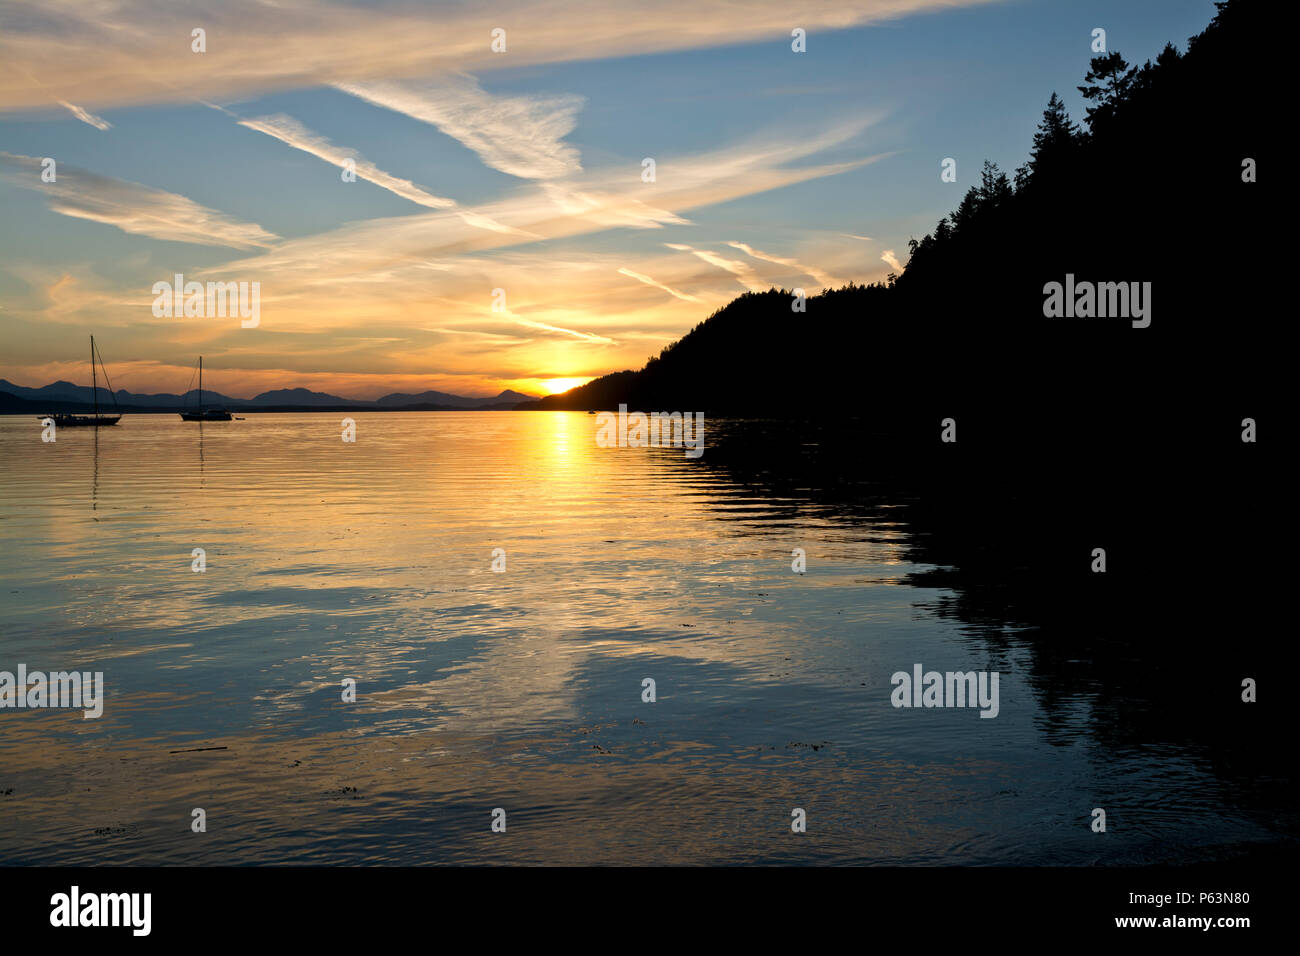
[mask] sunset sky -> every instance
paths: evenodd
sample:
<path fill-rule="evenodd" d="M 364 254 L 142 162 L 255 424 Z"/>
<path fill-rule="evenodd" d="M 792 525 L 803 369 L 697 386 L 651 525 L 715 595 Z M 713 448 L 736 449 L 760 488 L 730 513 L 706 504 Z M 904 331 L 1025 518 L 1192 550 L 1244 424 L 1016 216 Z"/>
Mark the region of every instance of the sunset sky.
<path fill-rule="evenodd" d="M 960 198 L 988 157 L 1010 172 L 1024 160 L 1048 95 L 1056 89 L 1078 120 L 1093 28 L 1105 28 L 1108 46 L 1139 62 L 1201 30 L 1215 12 L 1210 0 L 1116 0 L 1065 5 L 1055 0 L 829 0 L 804 4 L 773 0 L 564 3 L 515 0 L 422 3 L 127 0 L 0 0 L 0 377 L 31 387 L 62 379 L 88 384 L 87 334 L 95 334 L 117 389 L 182 392 L 201 352 L 208 386 L 235 398 L 294 385 L 359 398 L 431 389 L 481 396 L 508 388 L 538 394 L 642 362 L 745 289 L 835 286 L 882 279 Z M 260 325 L 241 329 L 238 318 L 155 318 L 152 285 L 177 273 L 198 281 L 261 282 Z M 957 159 L 957 184 L 939 181 L 944 157 Z M 793 28 L 807 30 L 807 53 L 791 51 Z M 57 181 L 41 181 L 42 158 L 55 159 Z M 643 158 L 655 159 L 656 182 L 642 182 Z M 193 29 L 205 30 L 206 53 L 191 51 Z M 505 53 L 491 50 L 493 28 L 505 29 Z M 505 311 L 493 311 L 493 289 L 505 290 Z M 347 158 L 356 165 L 356 182 L 341 177 Z"/>

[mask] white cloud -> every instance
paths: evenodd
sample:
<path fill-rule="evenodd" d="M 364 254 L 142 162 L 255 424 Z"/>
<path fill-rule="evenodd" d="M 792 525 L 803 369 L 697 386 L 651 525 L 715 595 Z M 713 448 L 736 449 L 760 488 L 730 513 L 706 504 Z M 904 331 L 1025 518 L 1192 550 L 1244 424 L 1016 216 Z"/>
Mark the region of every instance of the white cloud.
<path fill-rule="evenodd" d="M 242 222 L 179 195 L 137 184 L 98 175 L 68 164 L 59 164 L 56 182 L 45 183 L 40 179 L 42 159 L 0 152 L 0 169 L 13 183 L 46 193 L 52 210 L 63 215 L 111 225 L 125 232 L 159 239 L 242 249 L 270 246 L 278 237 L 255 224 Z"/>
<path fill-rule="evenodd" d="M 440 209 L 455 206 L 454 200 L 433 195 L 407 180 L 390 175 L 363 158 L 356 150 L 332 144 L 328 139 L 310 131 L 295 119 L 283 113 L 238 121 L 240 125 L 269 135 L 294 148 L 306 152 L 342 169 L 350 159 L 354 164 L 357 176 L 410 201 L 426 207 Z"/>
<path fill-rule="evenodd" d="M 0 36 L 0 62 L 6 65 L 0 88 L 0 111 L 45 109 L 53 99 L 101 108 L 134 104 L 246 98 L 269 91 L 503 69 L 759 42 L 788 49 L 792 13 L 788 0 L 659 0 L 650 13 L 640 0 L 604 0 L 599 4 L 557 4 L 550 0 L 495 0 L 489 20 L 478 3 L 374 3 L 362 0 L 316 3 L 231 0 L 202 6 L 202 21 L 207 30 L 208 53 L 192 55 L 187 47 L 197 8 L 169 0 L 42 0 L 38 12 L 8 17 Z M 924 12 L 989 3 L 995 0 L 824 0 L 800 10 L 797 23 L 812 33 L 889 21 Z M 498 24 L 508 27 L 508 53 L 491 53 L 489 29 Z"/>
<path fill-rule="evenodd" d="M 507 313 L 509 318 L 524 327 L 566 335 L 587 341 L 605 344 L 616 344 L 613 340 L 599 335 L 577 331 L 536 321 L 511 313 Z"/>
<path fill-rule="evenodd" d="M 101 118 L 74 104 L 63 101 L 59 103 L 71 112 L 80 120 L 102 131 L 112 128 L 112 124 Z"/>
<path fill-rule="evenodd" d="M 332 144 L 329 140 L 311 131 L 293 118 L 282 113 L 248 120 L 239 120 L 240 125 L 259 131 L 341 168 L 351 159 L 358 177 L 425 207 L 439 209 L 456 209 L 456 214 L 469 225 L 495 232 L 528 238 L 531 234 L 505 225 L 483 215 L 460 209 L 454 200 L 431 194 L 409 181 L 389 174 L 363 158 L 357 151 Z M 216 107 L 229 115 L 234 115 L 228 110 Z"/>
<path fill-rule="evenodd" d="M 747 244 L 742 242 L 732 241 L 727 244 L 741 250 L 753 258 L 793 268 L 812 278 L 824 287 L 832 287 L 837 284 L 836 280 L 828 274 L 814 267 L 803 265 L 793 259 L 778 257 L 756 250 Z"/>
<path fill-rule="evenodd" d="M 619 273 L 635 279 L 643 283 L 660 289 L 684 301 L 691 302 L 701 302 L 702 300 L 695 296 L 683 293 L 659 282 L 648 276 L 626 268 L 619 268 Z"/>
<path fill-rule="evenodd" d="M 791 142 L 753 141 L 695 156 L 676 158 L 660 163 L 658 183 L 642 183 L 639 164 L 585 173 L 578 184 L 537 183 L 495 201 L 477 206 L 350 223 L 319 234 L 286 240 L 262 256 L 241 262 L 241 267 L 276 272 L 296 284 L 332 283 L 415 263 L 433 261 L 519 244 L 517 235 L 491 232 L 469 225 L 465 217 L 482 216 L 517 231 L 529 233 L 533 242 L 588 234 L 617 226 L 649 228 L 686 222 L 679 212 L 847 171 L 877 160 L 879 155 L 844 163 L 788 168 L 781 166 L 846 141 L 871 122 L 865 118 L 815 135 L 797 135 Z"/>
<path fill-rule="evenodd" d="M 517 177 L 527 179 L 558 179 L 582 171 L 577 149 L 561 140 L 576 126 L 576 115 L 585 100 L 578 96 L 494 96 L 481 89 L 473 78 L 460 76 L 419 83 L 399 82 L 341 83 L 336 88 L 374 104 L 428 123 L 477 153 L 486 165 Z"/>
<path fill-rule="evenodd" d="M 712 265 L 731 273 L 736 277 L 737 281 L 751 291 L 764 291 L 767 287 L 747 264 L 738 260 L 730 260 L 708 250 L 697 249 L 689 245 L 672 243 L 665 243 L 666 247 L 679 251 L 689 252 L 704 261 Z"/>

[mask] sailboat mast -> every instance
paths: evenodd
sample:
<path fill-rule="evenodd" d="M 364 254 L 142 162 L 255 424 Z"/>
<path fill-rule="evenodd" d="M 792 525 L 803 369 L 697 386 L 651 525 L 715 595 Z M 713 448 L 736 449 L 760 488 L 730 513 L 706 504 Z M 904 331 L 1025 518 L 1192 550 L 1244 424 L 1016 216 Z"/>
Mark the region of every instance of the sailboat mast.
<path fill-rule="evenodd" d="M 202 358 L 200 355 L 199 360 L 199 384 L 198 405 L 200 412 L 202 409 Z"/>
<path fill-rule="evenodd" d="M 95 364 L 95 352 L 93 334 L 90 338 L 92 372 L 92 396 L 94 404 L 94 413 L 97 419 L 98 415 L 97 388 L 97 380 Z"/>

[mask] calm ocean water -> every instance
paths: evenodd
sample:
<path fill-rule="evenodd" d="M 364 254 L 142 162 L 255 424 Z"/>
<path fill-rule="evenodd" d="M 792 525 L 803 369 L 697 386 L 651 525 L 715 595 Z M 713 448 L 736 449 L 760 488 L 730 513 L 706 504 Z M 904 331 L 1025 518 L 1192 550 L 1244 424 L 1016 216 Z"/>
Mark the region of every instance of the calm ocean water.
<path fill-rule="evenodd" d="M 103 671 L 107 702 L 98 721 L 68 710 L 0 710 L 0 864 L 774 863 L 983 864 L 1187 862 L 1277 838 L 1270 815 L 1239 807 L 1211 760 L 1178 741 L 1119 747 L 1094 732 L 1093 687 L 1046 687 L 1025 642 L 974 642 L 962 620 L 936 612 L 952 594 L 912 584 L 908 523 L 892 518 L 889 500 L 853 512 L 759 489 L 678 450 L 597 448 L 594 417 L 575 412 L 356 414 L 357 442 L 341 442 L 340 414 L 249 414 L 244 422 L 185 424 L 174 415 L 135 415 L 104 431 L 64 429 L 50 445 L 29 416 L 0 416 L 0 669 Z M 977 709 L 894 709 L 890 676 L 919 662 L 927 669 L 1000 672 L 999 716 L 980 720 Z M 1090 832 L 1090 810 L 1109 807 L 1111 833 Z M 745 427 L 711 420 L 706 446 Z M 790 832 L 794 807 L 807 810 L 807 833 Z M 206 810 L 207 833 L 190 832 L 192 809 Z M 791 573 L 793 549 L 806 549 L 807 574 Z M 506 810 L 507 832 L 490 832 L 491 812 Z M 657 702 L 642 702 L 642 679 L 655 679 Z M 192 549 L 206 550 L 206 572 L 191 571 Z M 344 679 L 357 681 L 356 703 L 340 700 Z M 494 548 L 506 551 L 506 572 L 491 571 Z"/>

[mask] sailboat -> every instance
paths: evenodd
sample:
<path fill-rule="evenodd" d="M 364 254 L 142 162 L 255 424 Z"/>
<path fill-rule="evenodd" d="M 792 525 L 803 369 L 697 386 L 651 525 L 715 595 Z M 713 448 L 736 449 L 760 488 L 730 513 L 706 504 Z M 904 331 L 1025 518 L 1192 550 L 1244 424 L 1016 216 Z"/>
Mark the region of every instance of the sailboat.
<path fill-rule="evenodd" d="M 117 425 L 122 415 L 100 415 L 98 407 L 98 392 L 96 368 L 96 358 L 97 352 L 92 334 L 90 338 L 92 377 L 92 393 L 94 408 L 94 414 L 89 416 L 70 414 L 57 414 L 46 416 L 53 419 L 56 427 L 63 427 L 86 426 L 96 427 Z M 113 400 L 115 409 L 117 404 L 105 368 L 105 377 L 109 387 L 109 393 Z"/>
<path fill-rule="evenodd" d="M 232 417 L 229 411 L 222 407 L 216 406 L 204 409 L 202 402 L 202 356 L 200 356 L 198 367 L 199 384 L 198 393 L 198 409 L 180 412 L 180 417 L 185 421 L 230 421 Z"/>

